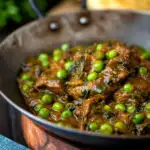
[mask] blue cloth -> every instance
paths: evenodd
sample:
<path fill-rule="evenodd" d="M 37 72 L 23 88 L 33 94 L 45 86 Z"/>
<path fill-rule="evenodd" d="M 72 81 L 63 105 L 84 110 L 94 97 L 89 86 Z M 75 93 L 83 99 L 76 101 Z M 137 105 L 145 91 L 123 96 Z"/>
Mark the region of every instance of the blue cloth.
<path fill-rule="evenodd" d="M 0 136 L 0 150 L 29 150 L 29 149 L 19 144 L 18 144 L 15 142 L 1 135 Z"/>

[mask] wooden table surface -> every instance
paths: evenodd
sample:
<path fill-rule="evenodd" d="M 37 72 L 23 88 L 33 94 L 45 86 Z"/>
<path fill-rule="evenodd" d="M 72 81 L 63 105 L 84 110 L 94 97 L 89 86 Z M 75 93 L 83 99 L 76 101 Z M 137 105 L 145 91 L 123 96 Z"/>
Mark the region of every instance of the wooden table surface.
<path fill-rule="evenodd" d="M 40 149 L 49 150 L 87 150 L 91 149 L 86 147 L 86 146 L 79 144 L 70 142 L 66 140 L 54 135 L 55 134 L 49 133 L 45 131 L 41 128 L 33 123 L 33 121 L 32 121 L 26 117 L 25 116 L 21 116 L 22 127 L 23 131 L 24 139 L 25 137 L 28 146 L 33 149 L 37 149 L 42 150 Z"/>

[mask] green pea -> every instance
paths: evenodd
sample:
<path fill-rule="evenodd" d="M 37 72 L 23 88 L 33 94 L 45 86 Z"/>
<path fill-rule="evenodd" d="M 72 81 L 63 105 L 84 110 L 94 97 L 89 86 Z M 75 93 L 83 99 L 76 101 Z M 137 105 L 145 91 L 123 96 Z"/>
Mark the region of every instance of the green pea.
<path fill-rule="evenodd" d="M 150 102 L 146 104 L 144 110 L 148 112 L 149 110 L 150 112 Z"/>
<path fill-rule="evenodd" d="M 98 51 L 102 49 L 103 45 L 104 44 L 98 44 L 96 48 L 96 51 Z"/>
<path fill-rule="evenodd" d="M 38 58 L 39 60 L 43 62 L 44 61 L 48 61 L 49 57 L 48 54 L 42 53 L 41 53 Z"/>
<path fill-rule="evenodd" d="M 112 59 L 116 57 L 117 55 L 117 54 L 116 50 L 112 50 L 106 53 L 106 55 L 107 59 Z"/>
<path fill-rule="evenodd" d="M 31 75 L 27 73 L 23 73 L 21 77 L 22 80 L 24 81 L 28 81 L 31 77 Z"/>
<path fill-rule="evenodd" d="M 99 75 L 95 72 L 93 72 L 89 74 L 87 78 L 88 81 L 92 81 L 96 79 L 98 76 Z"/>
<path fill-rule="evenodd" d="M 124 104 L 116 104 L 115 109 L 121 111 L 126 111 L 126 108 Z"/>
<path fill-rule="evenodd" d="M 101 72 L 102 71 L 104 67 L 104 63 L 101 61 L 95 61 L 95 62 L 93 66 L 94 71 L 97 72 Z"/>
<path fill-rule="evenodd" d="M 125 92 L 129 93 L 132 92 L 133 88 L 133 85 L 132 85 L 128 83 L 129 84 L 125 84 L 123 88 Z"/>
<path fill-rule="evenodd" d="M 24 84 L 22 88 L 23 92 L 27 92 L 30 88 L 26 83 L 25 86 Z"/>
<path fill-rule="evenodd" d="M 35 111 L 38 112 L 43 108 L 43 104 L 37 104 L 34 108 Z"/>
<path fill-rule="evenodd" d="M 57 62 L 58 61 L 61 59 L 61 55 L 56 55 L 54 56 L 53 57 L 53 61 Z"/>
<path fill-rule="evenodd" d="M 139 114 L 135 114 L 132 120 L 133 123 L 135 124 L 139 124 L 143 123 L 144 119 L 144 114 L 143 114 L 137 113 Z"/>
<path fill-rule="evenodd" d="M 68 70 L 69 70 L 69 68 L 73 65 L 73 61 L 69 61 L 65 63 L 65 69 Z"/>
<path fill-rule="evenodd" d="M 27 92 L 32 86 L 33 88 L 34 82 L 32 81 L 27 81 L 23 86 L 22 88 L 23 92 Z"/>
<path fill-rule="evenodd" d="M 32 87 L 33 87 L 34 83 L 33 81 L 27 81 L 26 84 L 27 86 Z"/>
<path fill-rule="evenodd" d="M 49 61 L 42 61 L 42 66 L 45 67 L 49 67 L 50 64 Z"/>
<path fill-rule="evenodd" d="M 102 125 L 101 125 L 100 129 L 100 133 L 108 135 L 111 135 L 113 132 L 113 128 L 110 124 L 106 123 Z"/>
<path fill-rule="evenodd" d="M 118 121 L 120 122 L 116 122 L 114 126 L 115 126 L 116 129 L 122 132 L 123 132 L 127 129 L 126 125 L 122 122 Z"/>
<path fill-rule="evenodd" d="M 42 103 L 45 104 L 50 104 L 52 101 L 52 95 L 48 94 L 44 94 L 41 99 Z"/>
<path fill-rule="evenodd" d="M 43 118 L 46 119 L 49 117 L 50 111 L 49 109 L 45 108 L 41 108 L 38 115 Z"/>
<path fill-rule="evenodd" d="M 150 119 L 150 113 L 147 113 L 146 115 L 147 119 Z"/>
<path fill-rule="evenodd" d="M 62 51 L 60 49 L 56 49 L 55 51 L 54 49 L 53 56 L 53 61 L 57 62 L 58 61 L 62 58 L 61 57 Z"/>
<path fill-rule="evenodd" d="M 127 108 L 127 112 L 132 113 L 134 113 L 136 109 L 136 107 L 134 106 L 128 106 Z"/>
<path fill-rule="evenodd" d="M 67 43 L 65 43 L 61 45 L 62 52 L 63 50 L 64 52 L 69 48 L 69 44 Z"/>
<path fill-rule="evenodd" d="M 101 60 L 103 60 L 105 58 L 105 54 L 103 52 L 97 51 L 96 53 L 96 57 Z"/>
<path fill-rule="evenodd" d="M 63 104 L 59 102 L 55 102 L 52 107 L 53 110 L 57 112 L 60 112 L 64 110 L 64 105 Z"/>
<path fill-rule="evenodd" d="M 95 131 L 99 128 L 98 127 L 97 123 L 93 122 L 89 124 L 89 128 L 91 131 Z"/>
<path fill-rule="evenodd" d="M 57 74 L 57 78 L 62 79 L 68 78 L 67 77 L 67 72 L 65 70 L 61 69 L 59 70 L 58 70 Z"/>
<path fill-rule="evenodd" d="M 70 110 L 66 110 L 62 112 L 61 117 L 61 118 L 65 119 L 72 116 L 72 112 Z"/>
<path fill-rule="evenodd" d="M 143 59 L 149 60 L 150 58 L 150 52 L 147 51 L 143 53 L 141 57 Z"/>
<path fill-rule="evenodd" d="M 60 49 L 55 49 L 53 52 L 53 56 L 59 56 L 57 55 L 61 56 L 62 52 Z"/>
<path fill-rule="evenodd" d="M 147 73 L 147 68 L 143 67 L 140 67 L 139 70 L 139 74 L 141 74 L 142 75 Z"/>
<path fill-rule="evenodd" d="M 112 108 L 108 105 L 105 105 L 104 108 L 105 111 L 110 111 L 111 109 Z"/>

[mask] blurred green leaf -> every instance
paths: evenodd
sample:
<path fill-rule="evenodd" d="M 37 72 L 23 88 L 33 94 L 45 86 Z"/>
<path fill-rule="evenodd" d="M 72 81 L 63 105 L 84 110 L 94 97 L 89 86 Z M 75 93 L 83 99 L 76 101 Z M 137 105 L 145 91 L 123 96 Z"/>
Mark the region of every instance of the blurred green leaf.
<path fill-rule="evenodd" d="M 19 11 L 19 9 L 14 5 L 9 5 L 8 4 L 7 9 L 9 15 L 17 15 Z"/>
<path fill-rule="evenodd" d="M 13 21 L 17 23 L 19 23 L 24 20 L 26 21 L 29 20 L 36 18 L 36 15 L 29 4 L 28 0 L 0 0 L 0 27 L 4 27 L 9 21 Z M 47 7 L 48 1 L 49 0 L 36 0 L 37 2 L 37 4 L 40 8 L 42 10 L 45 12 L 45 8 Z"/>
<path fill-rule="evenodd" d="M 0 10 L 1 14 L 0 15 L 0 27 L 4 27 L 7 23 L 7 11 L 3 10 Z"/>

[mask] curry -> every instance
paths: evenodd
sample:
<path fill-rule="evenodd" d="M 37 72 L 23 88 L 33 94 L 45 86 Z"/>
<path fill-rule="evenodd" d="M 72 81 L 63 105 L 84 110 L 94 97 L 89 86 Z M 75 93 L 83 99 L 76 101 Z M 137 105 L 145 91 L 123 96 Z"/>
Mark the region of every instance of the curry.
<path fill-rule="evenodd" d="M 70 47 L 67 43 L 62 44 L 60 48 L 53 50 L 52 54 L 42 53 L 35 57 L 29 57 L 25 63 L 21 67 L 21 72 L 17 79 L 19 87 L 27 105 L 34 114 L 42 118 L 50 121 L 67 128 L 73 128 L 85 131 L 109 135 L 143 135 L 150 134 L 150 53 L 143 48 L 136 46 L 128 46 L 124 43 L 113 41 L 102 42 L 102 43 L 85 46 L 83 45 L 78 45 L 74 47 Z"/>

